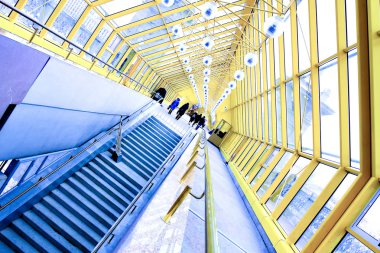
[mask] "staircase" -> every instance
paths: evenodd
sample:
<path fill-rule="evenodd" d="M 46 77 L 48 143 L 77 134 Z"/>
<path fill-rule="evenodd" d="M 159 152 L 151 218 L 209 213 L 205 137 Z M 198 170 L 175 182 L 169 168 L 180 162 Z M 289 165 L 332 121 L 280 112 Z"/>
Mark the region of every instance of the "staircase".
<path fill-rule="evenodd" d="M 182 138 L 156 118 L 152 116 L 123 138 L 121 147 L 123 157 L 121 163 L 115 163 L 111 158 L 112 149 L 102 152 L 68 178 L 45 196 L 29 210 L 22 213 L 20 217 L 12 222 L 0 231 L 0 252 L 91 252 L 97 244 L 145 185 L 179 142 Z"/>

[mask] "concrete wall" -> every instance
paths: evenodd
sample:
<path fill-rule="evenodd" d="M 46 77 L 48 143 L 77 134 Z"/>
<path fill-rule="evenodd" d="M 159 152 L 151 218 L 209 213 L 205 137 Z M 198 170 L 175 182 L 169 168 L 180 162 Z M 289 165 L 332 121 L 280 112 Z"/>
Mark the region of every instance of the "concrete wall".
<path fill-rule="evenodd" d="M 11 102 L 17 105 L 0 130 L 0 160 L 20 158 L 52 152 L 75 147 L 83 143 L 101 131 L 108 129 L 119 121 L 119 114 L 130 115 L 151 101 L 151 99 L 137 92 L 122 86 L 101 76 L 49 56 L 41 52 L 23 56 L 16 53 L 19 49 L 25 49 L 25 45 L 15 42 L 9 50 L 13 50 L 13 64 L 7 66 L 15 81 L 5 83 L 0 79 L 0 90 L 6 90 L 10 88 L 16 90 L 18 94 L 26 94 Z M 23 72 L 22 68 L 35 65 L 34 71 Z M 6 61 L 0 57 L 0 66 L 4 66 Z M 38 66 L 42 65 L 42 58 L 45 62 L 37 75 Z M 24 87 L 27 82 L 31 82 L 28 89 Z M 0 48 L 2 48 L 4 40 L 0 40 Z M 17 75 L 23 75 L 23 78 L 16 79 Z M 2 99 L 1 105 L 9 103 L 9 99 L 4 104 Z"/>

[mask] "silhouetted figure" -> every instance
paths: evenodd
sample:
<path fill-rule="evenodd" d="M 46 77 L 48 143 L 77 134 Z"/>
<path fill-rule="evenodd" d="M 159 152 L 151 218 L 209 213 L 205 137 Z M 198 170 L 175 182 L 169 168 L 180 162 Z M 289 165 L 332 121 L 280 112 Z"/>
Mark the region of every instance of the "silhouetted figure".
<path fill-rule="evenodd" d="M 196 129 L 197 130 L 200 126 L 203 130 L 204 125 L 205 127 L 206 119 L 204 115 L 199 121 L 197 126 Z"/>
<path fill-rule="evenodd" d="M 198 124 L 198 123 L 202 117 L 202 114 L 197 114 L 192 125 L 193 126 L 197 124 Z"/>
<path fill-rule="evenodd" d="M 176 119 L 179 120 L 184 114 L 188 109 L 189 107 L 189 103 L 185 103 L 187 104 L 182 105 L 177 112 L 177 114 Z"/>
<path fill-rule="evenodd" d="M 188 122 L 189 125 L 193 123 L 198 114 L 195 112 L 193 112 L 193 113 L 190 117 L 189 124 Z"/>
<path fill-rule="evenodd" d="M 178 98 L 176 99 L 175 99 L 167 109 L 169 110 L 168 114 L 171 114 L 174 109 L 177 108 L 180 102 L 180 99 Z"/>
<path fill-rule="evenodd" d="M 153 93 L 151 98 L 161 104 L 163 103 L 161 102 L 163 102 L 166 95 L 166 89 L 162 88 L 160 88 L 156 90 L 154 94 Z"/>

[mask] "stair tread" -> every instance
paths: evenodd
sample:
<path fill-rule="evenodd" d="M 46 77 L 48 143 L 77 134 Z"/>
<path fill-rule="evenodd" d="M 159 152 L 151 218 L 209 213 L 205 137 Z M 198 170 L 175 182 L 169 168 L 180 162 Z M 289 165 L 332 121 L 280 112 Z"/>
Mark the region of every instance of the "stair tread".
<path fill-rule="evenodd" d="M 23 238 L 12 229 L 8 227 L 4 229 L 0 232 L 1 236 L 2 235 L 5 242 L 6 243 L 10 243 L 8 244 L 10 248 L 16 251 L 23 252 L 34 253 L 34 252 L 38 253 L 38 250 L 36 249 L 31 245 Z"/>

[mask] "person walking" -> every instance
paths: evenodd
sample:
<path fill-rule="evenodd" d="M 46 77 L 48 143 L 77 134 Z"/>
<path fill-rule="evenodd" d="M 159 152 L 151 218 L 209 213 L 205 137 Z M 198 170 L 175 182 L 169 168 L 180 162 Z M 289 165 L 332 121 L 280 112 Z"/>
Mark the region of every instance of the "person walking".
<path fill-rule="evenodd" d="M 178 99 L 175 99 L 167 109 L 169 110 L 168 113 L 169 114 L 171 114 L 174 109 L 177 108 L 180 103 L 180 98 L 176 98 Z"/>
<path fill-rule="evenodd" d="M 162 88 L 157 89 L 152 95 L 151 98 L 161 104 L 163 103 L 165 97 L 167 92 L 166 93 L 166 89 L 165 89 L 161 87 Z"/>
<path fill-rule="evenodd" d="M 204 115 L 199 121 L 197 126 L 196 129 L 197 131 L 200 126 L 203 130 L 204 125 L 205 127 L 206 119 Z"/>
<path fill-rule="evenodd" d="M 202 117 L 202 114 L 197 114 L 195 118 L 194 117 L 194 121 L 192 125 L 193 126 L 197 124 L 198 124 L 198 123 Z"/>
<path fill-rule="evenodd" d="M 176 120 L 179 120 L 184 114 L 188 109 L 189 107 L 189 103 L 185 103 L 187 104 L 182 105 L 177 112 Z"/>
<path fill-rule="evenodd" d="M 191 125 L 197 116 L 198 114 L 195 112 L 193 112 L 193 113 L 190 117 L 189 123 L 187 124 Z"/>

